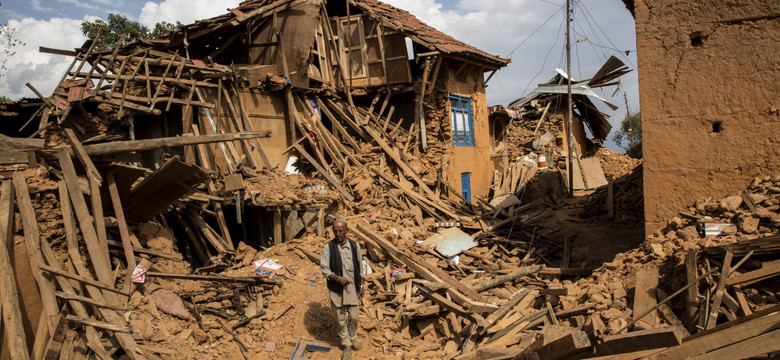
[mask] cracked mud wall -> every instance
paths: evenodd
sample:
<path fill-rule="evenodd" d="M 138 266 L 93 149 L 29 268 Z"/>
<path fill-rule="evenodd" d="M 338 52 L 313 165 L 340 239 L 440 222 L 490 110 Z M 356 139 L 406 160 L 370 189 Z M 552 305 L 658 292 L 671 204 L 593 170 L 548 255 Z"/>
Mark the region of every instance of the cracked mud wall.
<path fill-rule="evenodd" d="M 721 197 L 745 188 L 756 175 L 776 173 L 780 168 L 780 96 L 780 59 L 777 55 L 780 46 L 780 1 L 738 0 L 730 3 L 714 0 L 692 2 L 680 0 L 642 1 L 635 2 L 640 95 L 643 123 L 644 171 L 646 231 L 650 233 L 664 225 L 663 220 L 675 216 L 676 210 L 708 196 Z"/>

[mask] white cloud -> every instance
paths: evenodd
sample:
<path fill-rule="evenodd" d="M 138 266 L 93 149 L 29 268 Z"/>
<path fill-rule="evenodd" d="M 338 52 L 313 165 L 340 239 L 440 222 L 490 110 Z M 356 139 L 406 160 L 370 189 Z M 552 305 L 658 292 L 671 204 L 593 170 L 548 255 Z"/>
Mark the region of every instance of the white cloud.
<path fill-rule="evenodd" d="M 164 21 L 171 23 L 178 21 L 185 24 L 191 23 L 195 21 L 220 15 L 228 12 L 227 8 L 236 8 L 241 0 L 216 1 L 212 0 L 166 0 L 159 3 L 149 1 L 144 4 L 139 17 L 139 23 L 152 29 L 156 23 Z"/>
<path fill-rule="evenodd" d="M 34 93 L 26 87 L 24 83 L 29 82 L 45 96 L 49 96 L 60 79 L 72 61 L 73 57 L 41 53 L 39 51 L 39 46 L 70 50 L 81 46 L 87 38 L 81 34 L 80 25 L 82 21 L 93 21 L 96 17 L 86 17 L 82 19 L 52 18 L 48 20 L 38 20 L 31 18 L 25 18 L 21 20 L 9 20 L 8 26 L 16 29 L 15 38 L 21 41 L 26 45 L 13 48 L 17 53 L 8 59 L 6 73 L 0 80 L 0 95 L 13 99 L 24 97 L 35 97 Z"/>

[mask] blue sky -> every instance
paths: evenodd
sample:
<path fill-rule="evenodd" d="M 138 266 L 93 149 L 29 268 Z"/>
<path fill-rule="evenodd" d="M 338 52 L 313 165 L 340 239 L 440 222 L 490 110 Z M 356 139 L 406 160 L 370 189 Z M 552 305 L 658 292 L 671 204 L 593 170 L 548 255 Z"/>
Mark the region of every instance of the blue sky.
<path fill-rule="evenodd" d="M 410 12 L 428 24 L 458 39 L 493 54 L 512 58 L 512 62 L 489 81 L 487 95 L 489 104 L 504 104 L 534 89 L 537 84 L 545 82 L 553 76 L 556 68 L 565 68 L 563 0 L 386 0 L 386 2 Z M 15 48 L 16 54 L 8 60 L 6 75 L 0 78 L 0 94 L 13 99 L 35 96 L 24 84 L 29 81 L 45 95 L 49 95 L 73 58 L 39 53 L 38 46 L 69 49 L 80 46 L 86 40 L 80 32 L 80 23 L 85 20 L 105 19 L 109 13 L 120 13 L 149 27 L 160 21 L 191 23 L 196 20 L 218 15 L 237 5 L 240 1 L 188 0 L 129 1 L 97 0 L 12 0 L 0 4 L 0 22 L 16 29 L 15 36 L 26 45 Z M 590 78 L 609 55 L 616 55 L 634 70 L 637 63 L 634 21 L 621 0 L 574 1 L 573 39 L 588 38 L 572 47 L 572 74 L 575 79 Z M 633 71 L 622 78 L 622 88 L 612 97 L 615 88 L 607 88 L 600 94 L 620 108 L 615 111 L 601 107 L 610 117 L 614 128 L 625 115 L 623 92 L 627 94 L 629 107 L 632 112 L 639 110 L 637 71 Z M 608 143 L 609 148 L 617 150 L 614 144 Z"/>

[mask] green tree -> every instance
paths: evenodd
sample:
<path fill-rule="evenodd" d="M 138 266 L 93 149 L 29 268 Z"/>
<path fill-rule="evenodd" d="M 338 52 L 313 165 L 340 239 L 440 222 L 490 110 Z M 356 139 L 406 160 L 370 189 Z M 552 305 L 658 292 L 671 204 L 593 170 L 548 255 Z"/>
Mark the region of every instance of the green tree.
<path fill-rule="evenodd" d="M 16 54 L 15 47 L 18 46 L 22 46 L 26 45 L 14 37 L 16 29 L 5 25 L 0 25 L 0 49 L 2 49 L 0 52 L 0 77 L 5 76 L 7 68 L 7 63 L 10 58 Z"/>
<path fill-rule="evenodd" d="M 166 22 L 157 23 L 152 31 L 138 22 L 127 19 L 123 14 L 108 14 L 108 22 L 99 19 L 92 22 L 84 21 L 81 25 L 82 34 L 92 39 L 99 35 L 100 37 L 95 45 L 95 50 L 103 50 L 112 49 L 117 43 L 122 35 L 125 35 L 123 42 L 120 46 L 132 43 L 141 39 L 147 39 L 163 37 L 168 35 L 179 26 L 181 26 L 180 22 L 173 24 Z"/>
<path fill-rule="evenodd" d="M 153 39 L 159 38 L 166 37 L 173 33 L 177 28 L 183 26 L 182 22 L 177 21 L 175 24 L 162 21 L 156 24 L 154 28 L 150 33 L 150 38 L 155 38 Z"/>
<path fill-rule="evenodd" d="M 621 121 L 620 128 L 613 134 L 612 139 L 617 145 L 627 151 L 635 147 L 641 146 L 642 138 L 642 132 L 641 113 L 637 112 L 627 116 Z"/>

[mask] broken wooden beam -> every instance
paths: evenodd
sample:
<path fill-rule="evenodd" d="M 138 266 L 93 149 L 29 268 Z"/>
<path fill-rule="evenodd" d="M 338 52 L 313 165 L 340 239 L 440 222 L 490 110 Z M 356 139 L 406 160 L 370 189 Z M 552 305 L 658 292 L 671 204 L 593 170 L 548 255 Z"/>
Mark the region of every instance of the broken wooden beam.
<path fill-rule="evenodd" d="M 715 327 L 719 313 L 721 302 L 722 302 L 726 284 L 729 277 L 733 252 L 727 251 L 725 256 L 721 273 L 716 290 L 713 301 L 707 321 L 705 329 L 710 329 Z"/>
<path fill-rule="evenodd" d="M 640 319 L 649 314 L 657 310 L 658 306 L 666 303 L 678 295 L 685 291 L 690 287 L 696 285 L 703 279 L 707 277 L 719 269 L 717 267 L 713 267 L 712 269 L 694 280 L 694 281 L 679 289 L 669 296 L 644 312 L 638 315 L 634 314 L 634 318 L 632 321 L 625 325 L 614 333 L 619 333 L 633 325 Z"/>
<path fill-rule="evenodd" d="M 0 302 L 2 309 L 2 323 L 6 340 L 10 350 L 11 359 L 26 360 L 31 358 L 27 348 L 27 342 L 23 324 L 18 292 L 14 270 L 9 252 L 9 245 L 13 244 L 14 206 L 13 183 L 7 179 L 2 185 L 0 196 Z"/>
<path fill-rule="evenodd" d="M 726 285 L 738 287 L 742 287 L 776 276 L 780 275 L 780 261 L 763 267 L 760 269 L 737 275 L 728 278 Z"/>
<path fill-rule="evenodd" d="M 653 360 L 690 358 L 705 354 L 729 344 L 733 344 L 748 339 L 757 337 L 762 334 L 770 333 L 780 322 L 780 305 L 775 305 L 768 309 L 737 320 L 719 325 L 712 329 L 690 336 L 680 345 L 666 349 L 648 358 Z M 770 341 L 776 344 L 780 344 L 778 341 Z M 734 358 L 741 358 L 741 356 L 735 356 Z"/>
<path fill-rule="evenodd" d="M 497 277 L 491 280 L 477 285 L 472 287 L 473 290 L 477 292 L 481 292 L 507 282 L 515 280 L 523 276 L 529 275 L 537 272 L 542 269 L 542 265 L 534 265 L 532 266 L 524 267 L 509 274 Z"/>
<path fill-rule="evenodd" d="M 266 137 L 270 136 L 271 131 L 267 130 L 266 131 L 238 133 L 219 134 L 215 134 L 195 136 L 185 136 L 123 141 L 117 141 L 97 144 L 83 145 L 84 149 L 89 156 L 120 153 L 134 151 L 141 151 L 165 148 L 180 147 L 190 145 L 233 141 Z"/>
<path fill-rule="evenodd" d="M 235 283 L 258 284 L 264 284 L 275 285 L 279 282 L 259 276 L 251 276 L 235 277 L 215 275 L 180 274 L 153 272 L 147 272 L 147 276 L 152 277 L 156 277 L 172 279 L 192 280 L 201 281 L 209 281 L 222 282 Z"/>

